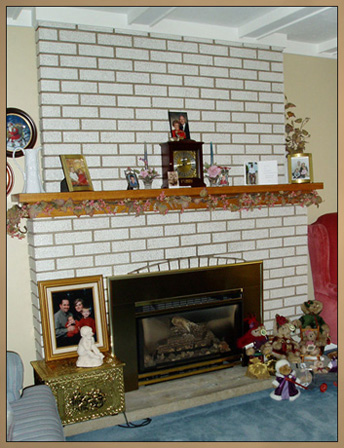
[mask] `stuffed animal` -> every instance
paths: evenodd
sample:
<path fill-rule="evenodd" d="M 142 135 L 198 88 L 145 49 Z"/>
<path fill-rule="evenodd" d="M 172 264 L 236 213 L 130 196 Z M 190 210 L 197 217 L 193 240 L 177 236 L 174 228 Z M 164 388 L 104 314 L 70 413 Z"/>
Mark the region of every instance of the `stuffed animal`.
<path fill-rule="evenodd" d="M 301 331 L 300 353 L 304 361 L 305 359 L 312 357 L 320 357 L 321 351 L 317 344 L 318 336 L 318 329 L 313 329 L 307 328 Z"/>
<path fill-rule="evenodd" d="M 300 396 L 300 391 L 296 387 L 297 383 L 300 383 L 300 380 L 296 376 L 295 371 L 291 367 L 289 362 L 285 359 L 280 359 L 282 360 L 277 361 L 275 366 L 276 372 L 276 377 L 272 384 L 276 388 L 270 394 L 271 398 L 278 401 L 285 400 L 292 401 L 296 399 Z"/>
<path fill-rule="evenodd" d="M 299 344 L 292 338 L 291 333 L 295 330 L 295 326 L 286 317 L 276 314 L 275 318 L 274 327 L 274 336 L 272 340 L 272 355 L 277 359 L 286 359 L 292 363 L 300 363 L 301 361 Z"/>
<path fill-rule="evenodd" d="M 264 325 L 259 323 L 258 322 L 255 316 L 251 316 L 243 320 L 248 325 L 248 329 L 244 335 L 237 340 L 237 347 L 240 348 L 245 349 L 245 354 L 248 356 L 254 356 L 257 352 L 261 352 L 264 354 L 262 350 L 264 347 L 264 352 L 269 352 L 269 339 Z"/>
<path fill-rule="evenodd" d="M 323 302 L 316 300 L 309 300 L 301 305 L 301 309 L 303 312 L 305 314 L 293 322 L 294 325 L 299 328 L 306 329 L 304 328 L 318 329 L 319 333 L 317 345 L 320 347 L 324 347 L 330 343 L 330 331 L 329 327 L 324 320 L 320 315 L 323 308 Z"/>
<path fill-rule="evenodd" d="M 310 368 L 312 369 L 313 373 L 320 373 L 324 374 L 328 373 L 328 368 L 327 368 L 322 360 L 318 360 L 314 362 L 314 365 L 311 365 Z"/>

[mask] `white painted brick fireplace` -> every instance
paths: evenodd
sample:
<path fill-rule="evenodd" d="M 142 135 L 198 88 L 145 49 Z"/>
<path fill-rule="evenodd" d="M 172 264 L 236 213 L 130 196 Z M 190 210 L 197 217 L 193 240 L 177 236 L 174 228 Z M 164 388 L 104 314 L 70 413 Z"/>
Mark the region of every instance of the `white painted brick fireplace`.
<path fill-rule="evenodd" d="M 285 182 L 283 50 L 264 46 L 252 47 L 230 42 L 187 38 L 165 35 L 43 22 L 36 30 L 44 185 L 47 192 L 60 192 L 60 181 L 64 178 L 59 154 L 83 154 L 86 158 L 95 190 L 125 190 L 127 185 L 124 174 L 126 167 L 139 168 L 145 142 L 147 142 L 149 164 L 161 172 L 160 144 L 169 139 L 168 110 L 187 111 L 192 139 L 203 142 L 204 161 L 209 162 L 210 142 L 213 142 L 215 162 L 230 167 L 230 185 L 242 185 L 244 181 L 243 166 L 246 161 L 278 160 L 280 184 Z M 108 276 L 124 274 L 141 267 L 147 262 L 182 257 L 197 257 L 216 254 L 250 260 L 264 260 L 264 319 L 267 329 L 271 330 L 275 313 L 293 317 L 300 315 L 299 305 L 307 299 L 307 210 L 301 207 L 291 205 L 237 212 L 200 210 L 170 211 L 166 216 L 151 212 L 139 217 L 124 214 L 32 219 L 27 223 L 37 357 L 44 356 L 37 281 L 103 274 L 106 299 Z M 160 188 L 160 180 L 154 180 L 155 187 Z"/>

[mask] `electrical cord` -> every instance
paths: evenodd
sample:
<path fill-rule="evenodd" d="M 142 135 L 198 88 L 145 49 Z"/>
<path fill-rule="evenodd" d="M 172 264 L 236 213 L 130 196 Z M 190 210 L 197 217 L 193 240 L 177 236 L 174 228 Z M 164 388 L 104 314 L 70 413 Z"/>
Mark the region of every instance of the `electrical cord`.
<path fill-rule="evenodd" d="M 118 425 L 119 427 L 126 428 L 137 428 L 141 427 L 146 426 L 151 423 L 152 419 L 151 418 L 147 418 L 142 421 L 142 423 L 138 424 L 133 423 L 128 421 L 128 419 L 125 412 L 123 412 L 126 422 L 126 424 L 124 425 Z"/>

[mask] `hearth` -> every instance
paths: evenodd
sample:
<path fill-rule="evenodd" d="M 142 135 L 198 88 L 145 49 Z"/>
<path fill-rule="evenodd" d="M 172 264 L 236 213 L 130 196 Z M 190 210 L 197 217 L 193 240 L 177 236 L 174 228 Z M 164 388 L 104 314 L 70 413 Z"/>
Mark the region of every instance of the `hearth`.
<path fill-rule="evenodd" d="M 112 346 L 113 352 L 126 364 L 124 371 L 125 391 L 136 389 L 140 386 L 198 373 L 231 367 L 240 362 L 241 353 L 236 346 L 236 341 L 243 333 L 243 318 L 253 312 L 260 320 L 262 316 L 262 262 L 254 262 L 189 269 L 111 277 L 109 281 L 110 315 Z"/>

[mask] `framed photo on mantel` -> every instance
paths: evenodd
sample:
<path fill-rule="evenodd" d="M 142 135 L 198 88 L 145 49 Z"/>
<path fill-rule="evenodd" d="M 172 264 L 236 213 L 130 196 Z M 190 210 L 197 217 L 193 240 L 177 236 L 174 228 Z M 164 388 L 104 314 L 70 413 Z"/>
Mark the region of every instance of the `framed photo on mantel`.
<path fill-rule="evenodd" d="M 289 183 L 306 183 L 313 182 L 313 173 L 312 154 L 306 153 L 297 153 L 299 154 L 288 155 L 288 169 Z"/>
<path fill-rule="evenodd" d="M 61 160 L 63 169 L 65 176 L 65 182 L 67 186 L 68 191 L 86 191 L 90 190 L 93 191 L 92 181 L 91 180 L 86 161 L 83 155 L 60 155 Z"/>

